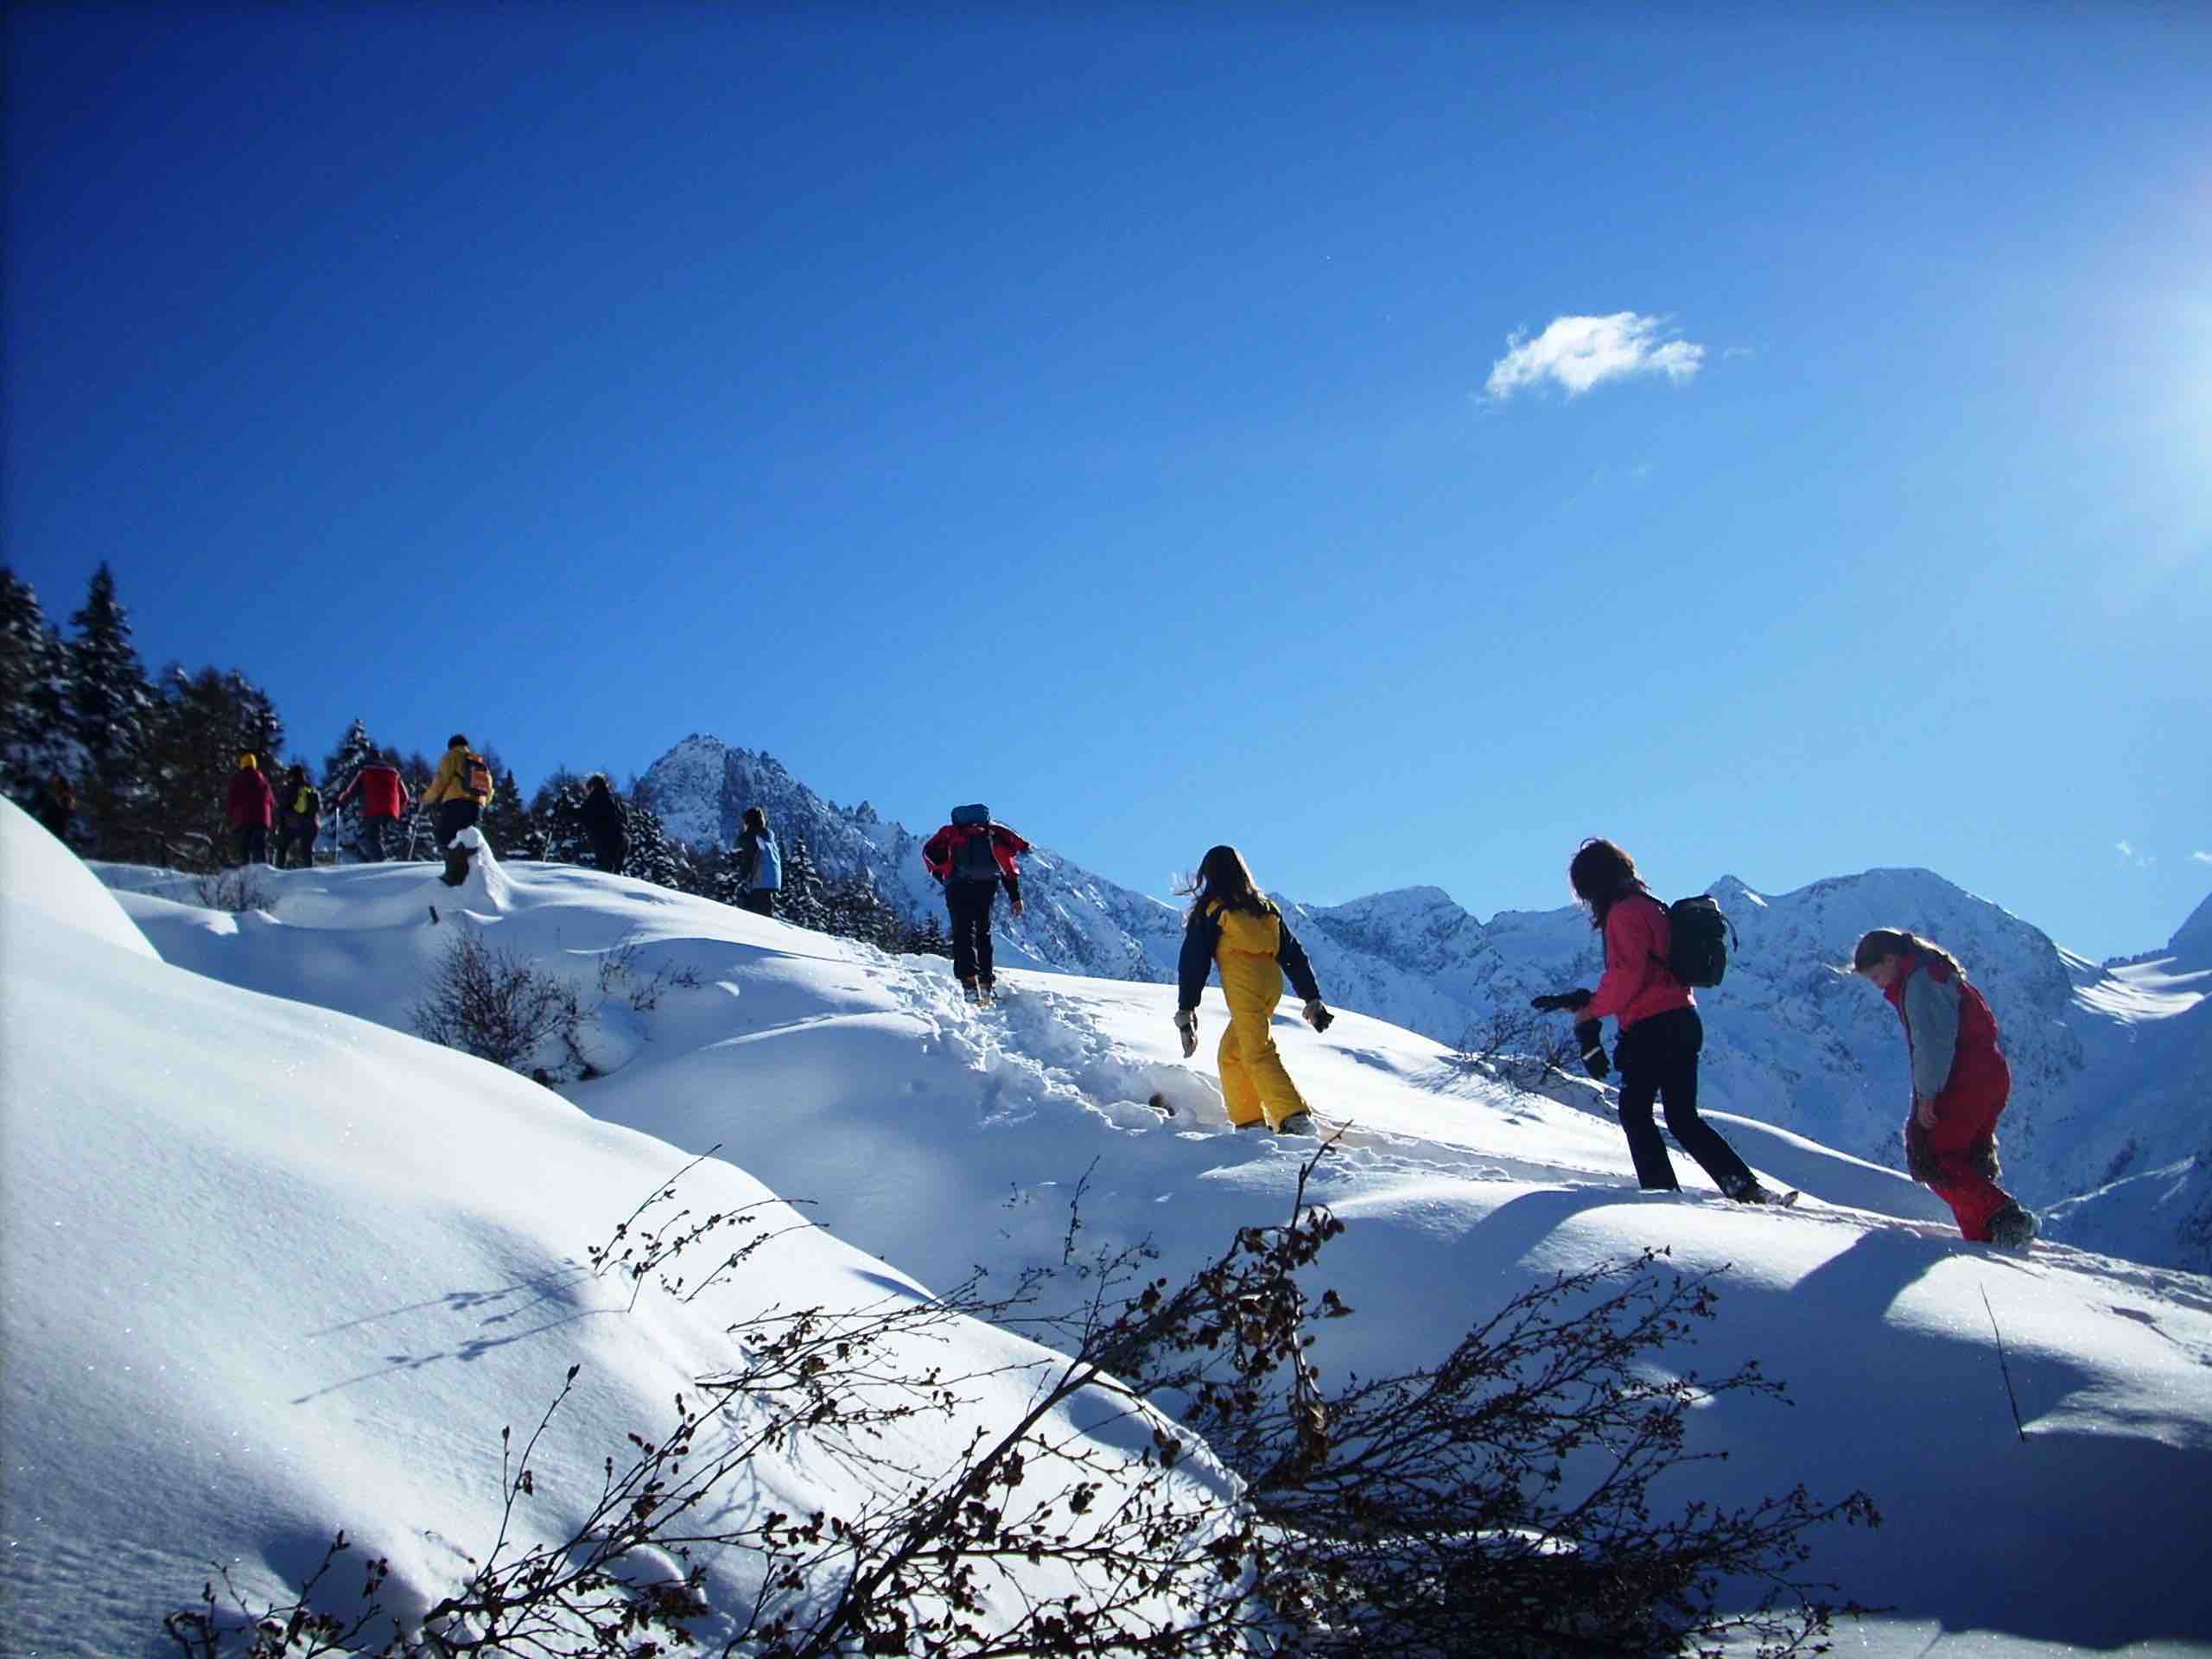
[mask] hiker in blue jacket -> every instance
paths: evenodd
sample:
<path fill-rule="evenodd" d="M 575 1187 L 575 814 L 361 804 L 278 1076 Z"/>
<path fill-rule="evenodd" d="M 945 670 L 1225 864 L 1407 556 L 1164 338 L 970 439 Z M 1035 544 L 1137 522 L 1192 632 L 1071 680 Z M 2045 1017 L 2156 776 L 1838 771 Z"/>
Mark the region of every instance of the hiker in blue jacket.
<path fill-rule="evenodd" d="M 747 910 L 765 917 L 774 917 L 776 896 L 781 887 L 781 852 L 776 836 L 768 826 L 763 809 L 756 805 L 746 810 L 735 851 L 735 863 L 741 887 L 741 904 Z"/>

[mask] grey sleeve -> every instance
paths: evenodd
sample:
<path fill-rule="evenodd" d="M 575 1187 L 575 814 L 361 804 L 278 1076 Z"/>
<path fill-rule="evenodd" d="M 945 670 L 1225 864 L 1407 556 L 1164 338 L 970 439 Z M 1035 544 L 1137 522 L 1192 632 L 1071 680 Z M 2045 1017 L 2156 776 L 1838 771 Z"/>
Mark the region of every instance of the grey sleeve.
<path fill-rule="evenodd" d="M 1911 974 L 1905 988 L 1903 1006 L 1908 1028 L 1916 1098 L 1932 1101 L 1947 1084 L 1955 1059 L 1959 1030 L 1961 999 L 1957 983 L 1939 981 L 1925 969 Z"/>

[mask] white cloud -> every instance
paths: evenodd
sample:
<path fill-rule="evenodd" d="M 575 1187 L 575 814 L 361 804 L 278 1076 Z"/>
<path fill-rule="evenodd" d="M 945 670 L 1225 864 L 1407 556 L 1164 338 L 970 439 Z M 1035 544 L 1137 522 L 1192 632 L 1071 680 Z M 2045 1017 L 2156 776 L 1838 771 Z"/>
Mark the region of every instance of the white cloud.
<path fill-rule="evenodd" d="M 2139 852 L 2126 838 L 2116 842 L 2114 849 L 2123 867 L 2146 869 L 2152 868 L 2157 861 L 2155 855 Z"/>
<path fill-rule="evenodd" d="M 1683 340 L 1662 338 L 1662 318 L 1624 312 L 1606 316 L 1560 316 L 1533 340 L 1519 332 L 1509 336 L 1509 352 L 1494 364 L 1484 388 L 1491 397 L 1501 399 L 1552 379 L 1574 397 L 1604 381 L 1637 373 L 1661 373 L 1678 385 L 1695 375 L 1702 365 L 1706 347 Z"/>
<path fill-rule="evenodd" d="M 2191 853 L 2191 861 L 2212 865 L 2212 851 L 2198 850 Z"/>

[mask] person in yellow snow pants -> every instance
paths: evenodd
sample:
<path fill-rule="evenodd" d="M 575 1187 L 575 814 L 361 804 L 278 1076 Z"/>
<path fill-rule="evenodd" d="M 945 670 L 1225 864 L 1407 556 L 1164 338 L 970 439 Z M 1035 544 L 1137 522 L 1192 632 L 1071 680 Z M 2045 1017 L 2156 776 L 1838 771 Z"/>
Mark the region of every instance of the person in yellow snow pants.
<path fill-rule="evenodd" d="M 1228 1118 L 1237 1129 L 1265 1125 L 1277 1133 L 1313 1134 L 1314 1127 L 1306 1103 L 1283 1064 L 1272 1035 L 1272 1018 L 1287 976 L 1304 1003 L 1303 1015 L 1317 1032 L 1325 1030 L 1334 1017 L 1323 1004 L 1309 961 L 1276 906 L 1259 890 L 1240 853 L 1224 844 L 1206 853 L 1190 891 L 1193 900 L 1179 962 L 1179 1005 L 1175 1019 L 1186 1058 L 1197 1051 L 1197 1007 L 1210 973 L 1217 964 L 1230 1017 L 1217 1052 Z"/>

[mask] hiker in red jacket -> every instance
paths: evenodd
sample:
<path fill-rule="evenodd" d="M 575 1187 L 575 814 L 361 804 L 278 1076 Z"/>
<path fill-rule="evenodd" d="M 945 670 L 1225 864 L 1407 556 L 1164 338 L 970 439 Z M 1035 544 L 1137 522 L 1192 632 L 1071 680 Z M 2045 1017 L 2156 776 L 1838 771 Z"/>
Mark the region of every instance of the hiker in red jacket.
<path fill-rule="evenodd" d="M 1993 1013 L 1957 961 L 1939 946 L 1905 930 L 1878 929 L 1863 934 L 1853 952 L 1853 971 L 1880 988 L 1905 1026 L 1914 1101 L 1904 1128 L 1907 1172 L 1950 1205 L 1965 1239 L 2024 1251 L 2037 1232 L 2037 1218 L 1999 1185 L 1995 1126 L 2009 1099 L 2011 1077 Z"/>
<path fill-rule="evenodd" d="M 1650 893 L 1627 852 L 1611 842 L 1593 837 L 1582 844 L 1569 864 L 1570 886 L 1603 936 L 1605 969 L 1595 992 L 1572 992 L 1541 1002 L 1574 1012 L 1586 1065 L 1594 1077 L 1605 1073 L 1600 1021 L 1610 1015 L 1619 1022 L 1616 1056 L 1621 1075 L 1618 1113 L 1642 1189 L 1679 1190 L 1679 1181 L 1653 1116 L 1654 1103 L 1662 1101 L 1668 1128 L 1726 1195 L 1742 1203 L 1768 1203 L 1775 1196 L 1697 1109 L 1698 1068 L 1704 1033 L 1693 992 L 1668 969 L 1673 924 L 1667 907 Z"/>
<path fill-rule="evenodd" d="M 236 834 L 237 861 L 241 866 L 269 861 L 268 833 L 274 819 L 275 800 L 272 790 L 258 767 L 256 755 L 245 752 L 229 781 L 226 804 L 226 817 Z"/>
<path fill-rule="evenodd" d="M 1028 843 L 1008 828 L 992 820 L 987 807 L 980 804 L 954 808 L 950 822 L 932 836 L 921 850 L 929 874 L 944 887 L 952 931 L 955 971 L 969 1001 L 988 1003 L 993 996 L 992 908 L 1000 885 L 1005 887 L 1015 918 L 1024 913 L 1016 855 L 1030 849 Z"/>
<path fill-rule="evenodd" d="M 363 767 L 333 803 L 333 811 L 341 809 L 358 794 L 361 799 L 359 848 L 363 861 L 382 861 L 385 856 L 385 838 L 387 829 L 395 833 L 411 801 L 398 770 L 383 762 L 374 760 Z"/>

